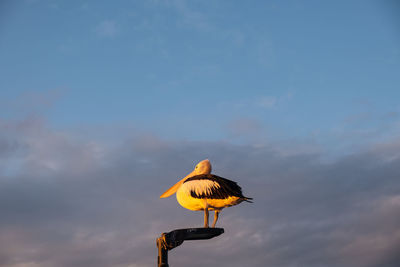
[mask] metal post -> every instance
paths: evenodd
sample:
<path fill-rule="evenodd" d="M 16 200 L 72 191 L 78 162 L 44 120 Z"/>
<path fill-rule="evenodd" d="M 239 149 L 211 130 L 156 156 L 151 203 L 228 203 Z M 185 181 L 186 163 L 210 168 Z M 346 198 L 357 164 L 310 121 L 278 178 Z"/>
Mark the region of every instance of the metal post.
<path fill-rule="evenodd" d="M 182 244 L 184 240 L 199 240 L 210 239 L 224 233 L 224 228 L 189 228 L 187 229 L 180 229 L 174 230 L 168 233 L 164 233 L 156 240 L 158 250 L 157 265 L 159 267 L 169 267 L 168 262 L 168 250 L 171 250 L 176 247 Z"/>
<path fill-rule="evenodd" d="M 163 244 L 163 240 L 165 240 L 165 235 L 164 233 L 160 236 L 162 237 L 157 238 L 158 255 L 157 259 L 158 267 L 169 267 L 168 262 L 168 250 Z"/>

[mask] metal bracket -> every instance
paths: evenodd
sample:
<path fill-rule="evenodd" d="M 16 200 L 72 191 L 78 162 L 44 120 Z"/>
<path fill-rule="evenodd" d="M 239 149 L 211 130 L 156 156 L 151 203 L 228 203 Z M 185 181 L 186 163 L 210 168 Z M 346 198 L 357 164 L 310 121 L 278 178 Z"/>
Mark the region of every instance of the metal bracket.
<path fill-rule="evenodd" d="M 168 251 L 182 244 L 186 240 L 199 240 L 210 239 L 214 237 L 218 236 L 225 232 L 223 228 L 189 228 L 185 229 L 177 229 L 172 231 L 168 233 L 164 233 L 157 239 L 158 255 L 157 263 L 158 261 L 158 267 L 168 267 Z"/>

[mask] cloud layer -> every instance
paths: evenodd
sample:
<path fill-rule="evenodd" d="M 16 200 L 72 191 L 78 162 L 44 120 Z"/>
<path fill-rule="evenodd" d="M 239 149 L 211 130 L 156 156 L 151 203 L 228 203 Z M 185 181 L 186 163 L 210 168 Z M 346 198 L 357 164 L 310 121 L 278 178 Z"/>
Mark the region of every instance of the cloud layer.
<path fill-rule="evenodd" d="M 113 144 L 81 138 L 77 134 L 55 131 L 39 119 L 27 119 L 19 122 L 0 121 L 0 266 L 154 266 L 156 254 L 155 240 L 161 233 L 177 228 L 202 226 L 202 213 L 181 209 L 174 198 L 159 200 L 159 195 L 192 169 L 197 161 L 208 157 L 213 164 L 214 173 L 237 181 L 243 188 L 244 194 L 254 198 L 254 204 L 246 203 L 224 210 L 217 225 L 225 228 L 225 234 L 211 241 L 187 242 L 170 252 L 170 266 L 203 266 L 208 265 L 231 266 L 395 266 L 400 260 L 398 253 L 400 246 L 400 176 L 399 140 L 377 145 L 338 159 L 328 164 L 321 162 L 321 153 L 284 154 L 277 145 L 249 146 L 218 142 L 172 142 L 149 136 L 134 136 Z"/>

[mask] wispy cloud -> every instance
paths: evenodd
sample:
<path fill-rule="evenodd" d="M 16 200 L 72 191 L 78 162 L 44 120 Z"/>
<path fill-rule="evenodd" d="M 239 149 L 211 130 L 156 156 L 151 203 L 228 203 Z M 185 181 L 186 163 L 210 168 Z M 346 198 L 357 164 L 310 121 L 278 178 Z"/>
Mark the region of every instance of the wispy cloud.
<path fill-rule="evenodd" d="M 178 12 L 181 16 L 181 20 L 180 21 L 183 25 L 192 27 L 199 30 L 210 30 L 212 27 L 209 20 L 205 15 L 205 14 L 201 12 L 190 7 L 189 4 L 190 2 L 179 0 L 175 0 L 170 2 L 171 6 L 173 6 Z"/>
<path fill-rule="evenodd" d="M 256 108 L 261 109 L 268 109 L 272 110 L 278 107 L 280 106 L 278 105 L 284 104 L 291 100 L 293 97 L 293 93 L 289 92 L 285 94 L 280 96 L 268 95 L 263 95 L 255 96 L 250 98 L 246 98 L 234 101 L 226 102 L 221 103 L 220 105 L 225 106 L 229 106 L 238 109 L 252 109 Z"/>
<path fill-rule="evenodd" d="M 258 133 L 262 128 L 262 124 L 258 121 L 254 119 L 246 118 L 240 118 L 232 120 L 228 123 L 227 127 L 230 133 L 234 136 L 238 136 Z"/>
<path fill-rule="evenodd" d="M 100 22 L 96 28 L 96 32 L 99 36 L 106 37 L 113 37 L 117 35 L 119 33 L 119 29 L 117 24 L 116 21 L 112 20 L 105 20 L 101 22 Z"/>
<path fill-rule="evenodd" d="M 21 117 L 28 116 L 35 116 L 42 113 L 47 111 L 55 105 L 63 96 L 66 90 L 61 88 L 48 90 L 40 91 L 24 91 L 13 98 L 8 100 L 4 99 L 0 99 L 0 103 L 3 112 L 2 116 L 9 116 L 13 117 L 17 116 Z"/>
<path fill-rule="evenodd" d="M 256 101 L 256 105 L 262 108 L 268 108 L 266 109 L 272 108 L 276 105 L 277 101 L 277 98 L 272 96 L 263 96 Z"/>

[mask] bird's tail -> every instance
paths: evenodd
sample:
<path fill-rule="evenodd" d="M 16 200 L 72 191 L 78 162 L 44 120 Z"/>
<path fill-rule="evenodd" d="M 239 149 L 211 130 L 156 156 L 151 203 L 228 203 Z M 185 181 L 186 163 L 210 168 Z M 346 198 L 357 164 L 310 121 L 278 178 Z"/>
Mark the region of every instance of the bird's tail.
<path fill-rule="evenodd" d="M 250 201 L 254 199 L 252 198 L 244 197 L 243 200 L 250 203 L 253 203 L 253 201 Z"/>

